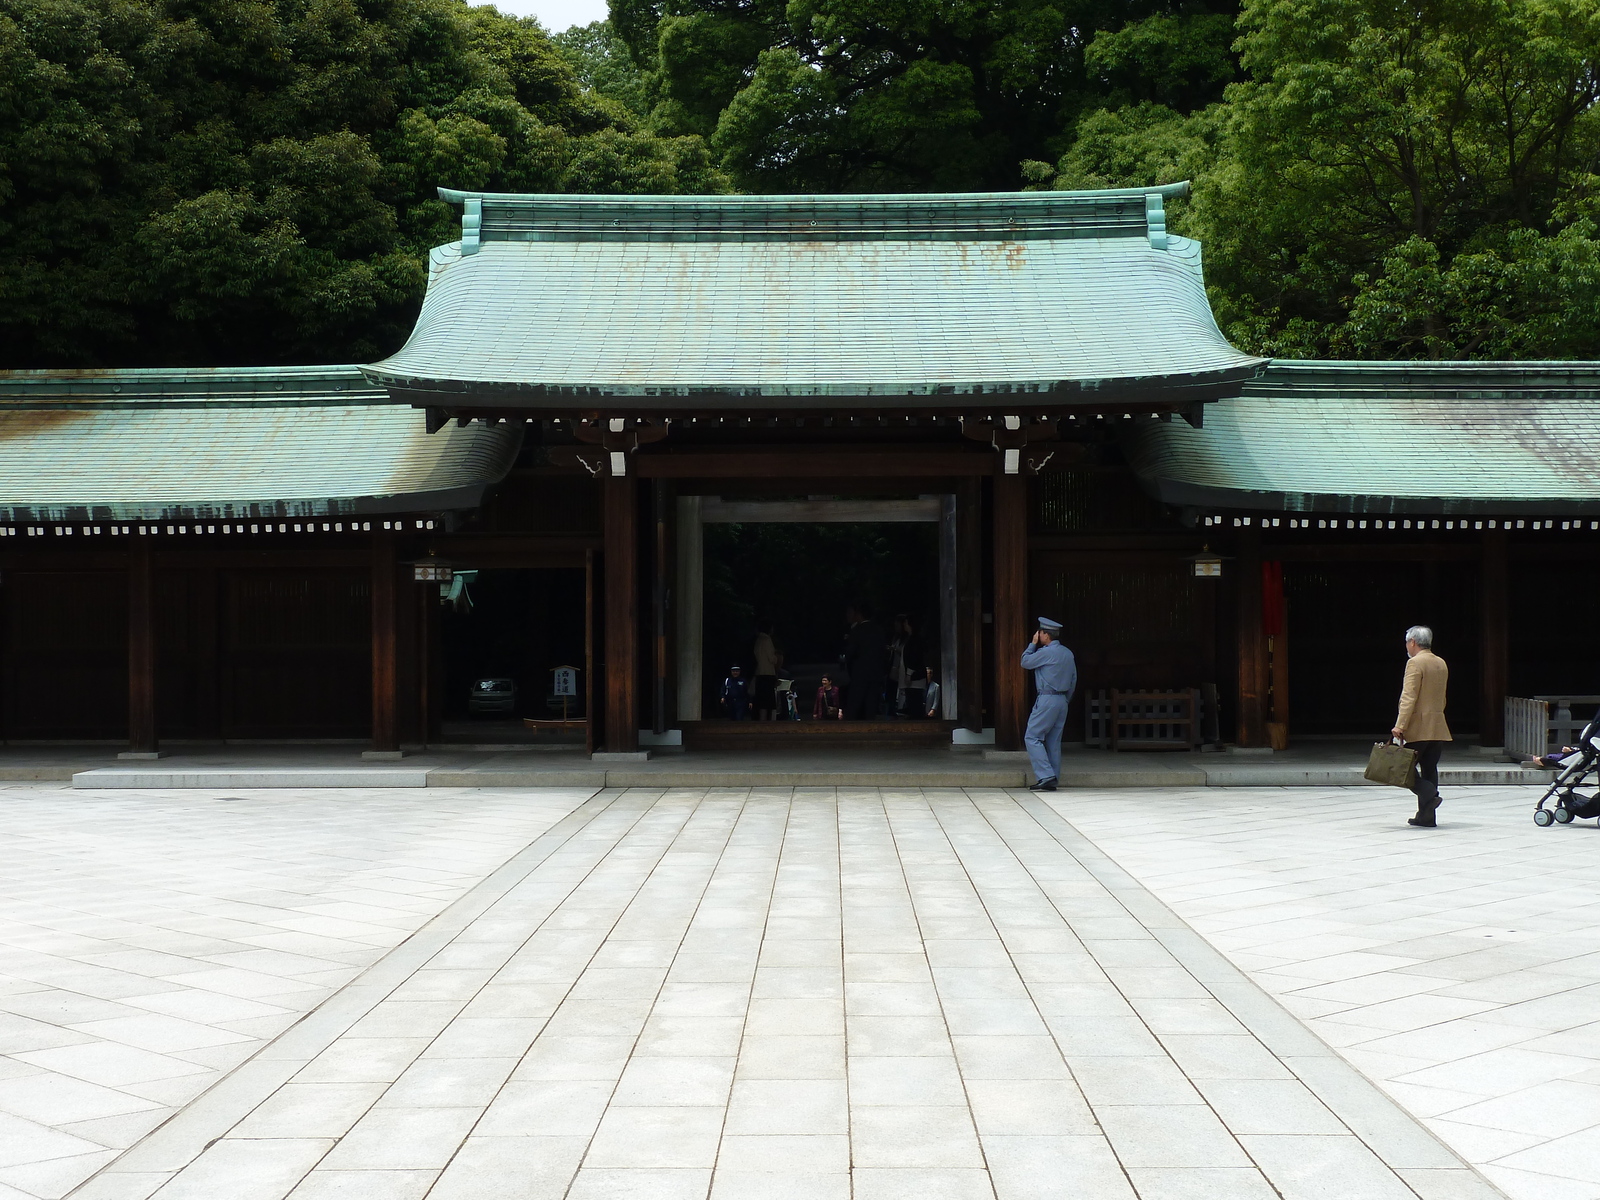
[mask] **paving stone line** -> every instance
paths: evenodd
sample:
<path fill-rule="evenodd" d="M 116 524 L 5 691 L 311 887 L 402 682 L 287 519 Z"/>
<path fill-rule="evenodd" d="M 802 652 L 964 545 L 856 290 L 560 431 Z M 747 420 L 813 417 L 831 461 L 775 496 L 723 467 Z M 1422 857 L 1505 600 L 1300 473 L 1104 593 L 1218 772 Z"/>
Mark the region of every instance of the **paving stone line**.
<path fill-rule="evenodd" d="M 247 1182 L 251 1200 L 353 1195 L 454 1200 L 506 1191 L 581 1199 L 763 1196 L 1172 1197 L 1491 1200 L 1500 1194 L 1377 1091 L 1053 810 L 1028 793 L 908 789 L 639 790 L 596 795 L 307 1018 L 73 1194 L 76 1200 L 210 1200 Z M 388 1040 L 414 1042 L 405 1065 L 339 1088 L 311 1069 L 344 1047 L 368 1055 Z M 718 1021 L 739 1024 L 732 1049 L 662 1049 L 662 1038 L 725 1042 Z M 494 994 L 516 1003 L 516 1020 L 495 1021 L 463 1011 Z M 304 1111 L 313 1096 L 351 1106 L 346 1117 Z M 529 1117 L 528 1095 L 571 1096 L 568 1102 Z"/>
<path fill-rule="evenodd" d="M 1352 1066 L 1061 815 L 1037 796 L 1019 797 L 1019 804 L 1078 860 L 1229 1012 L 1299 1078 L 1372 1152 L 1422 1195 L 1500 1197 L 1504 1194 Z"/>
<path fill-rule="evenodd" d="M 482 880 L 421 929 L 207 1090 L 69 1194 L 73 1197 L 134 1194 L 151 1173 L 171 1174 L 190 1162 L 288 1079 L 401 985 L 486 910 L 610 808 L 622 793 L 597 793 Z M 114 1175 L 144 1176 L 125 1192 L 118 1192 Z"/>

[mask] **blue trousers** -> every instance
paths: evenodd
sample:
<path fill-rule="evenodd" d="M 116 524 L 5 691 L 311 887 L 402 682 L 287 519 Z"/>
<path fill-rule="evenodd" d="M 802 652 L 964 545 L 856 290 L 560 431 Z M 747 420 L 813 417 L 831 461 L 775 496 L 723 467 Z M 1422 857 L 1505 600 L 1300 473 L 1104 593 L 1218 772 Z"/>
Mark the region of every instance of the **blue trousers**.
<path fill-rule="evenodd" d="M 1068 705 L 1069 697 L 1061 694 L 1039 694 L 1036 698 L 1027 725 L 1024 739 L 1035 780 L 1059 779 L 1061 741 Z"/>

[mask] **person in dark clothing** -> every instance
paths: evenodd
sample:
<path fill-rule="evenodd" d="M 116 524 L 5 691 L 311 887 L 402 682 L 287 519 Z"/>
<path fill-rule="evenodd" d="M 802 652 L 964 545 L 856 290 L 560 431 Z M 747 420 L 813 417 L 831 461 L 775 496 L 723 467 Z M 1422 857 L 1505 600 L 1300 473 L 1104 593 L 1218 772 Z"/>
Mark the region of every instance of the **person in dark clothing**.
<path fill-rule="evenodd" d="M 729 674 L 722 687 L 721 698 L 722 708 L 732 720 L 741 721 L 747 719 L 750 696 L 748 682 L 742 675 L 742 669 L 737 663 L 730 668 Z"/>
<path fill-rule="evenodd" d="M 849 625 L 843 657 L 849 680 L 845 702 L 844 717 L 850 720 L 872 720 L 878 717 L 888 675 L 889 655 L 883 628 L 871 619 L 870 612 L 864 604 L 855 604 L 846 609 L 846 619 Z"/>
<path fill-rule="evenodd" d="M 898 614 L 894 620 L 890 648 L 889 684 L 894 693 L 893 711 L 896 716 L 920 717 L 924 698 L 920 695 L 925 685 L 922 647 L 907 614 Z"/>
<path fill-rule="evenodd" d="M 833 683 L 829 676 L 824 675 L 817 690 L 813 707 L 813 720 L 835 720 L 842 718 L 842 710 L 840 704 L 840 690 Z"/>

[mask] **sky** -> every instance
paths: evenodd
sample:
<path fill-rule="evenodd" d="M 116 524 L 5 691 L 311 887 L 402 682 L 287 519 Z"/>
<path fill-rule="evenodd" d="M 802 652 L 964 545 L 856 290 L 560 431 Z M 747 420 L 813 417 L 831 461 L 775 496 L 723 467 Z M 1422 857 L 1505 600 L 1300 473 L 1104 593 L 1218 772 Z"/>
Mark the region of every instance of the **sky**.
<path fill-rule="evenodd" d="M 607 18 L 607 0 L 486 0 L 504 13 L 522 16 L 536 16 L 549 32 L 559 32 L 573 25 L 584 25 Z"/>

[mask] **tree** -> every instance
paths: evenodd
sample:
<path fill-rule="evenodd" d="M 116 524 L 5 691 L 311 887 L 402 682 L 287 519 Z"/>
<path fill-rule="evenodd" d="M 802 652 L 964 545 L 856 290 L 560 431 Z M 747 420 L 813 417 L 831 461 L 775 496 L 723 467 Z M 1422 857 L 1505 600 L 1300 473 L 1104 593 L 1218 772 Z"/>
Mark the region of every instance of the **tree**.
<path fill-rule="evenodd" d="M 614 100 L 638 116 L 647 116 L 650 108 L 646 76 L 633 60 L 627 45 L 608 21 L 602 20 L 583 26 L 574 26 L 553 36 L 552 40 L 556 48 L 567 61 L 581 85 L 599 96 Z"/>
<path fill-rule="evenodd" d="M 1138 186 L 1194 179 L 1194 200 L 1175 205 L 1171 227 L 1204 240 L 1214 307 L 1228 335 L 1241 346 L 1284 357 L 1560 357 L 1600 355 L 1600 242 L 1595 239 L 1600 167 L 1600 8 L 1590 0 L 1440 0 L 1400 7 L 1377 0 L 1248 0 L 1239 18 L 1243 80 L 1229 87 L 1224 100 L 1188 114 L 1146 98 L 1087 113 L 1077 121 L 1074 144 L 1054 163 L 1028 163 L 1029 179 L 1056 188 Z"/>
<path fill-rule="evenodd" d="M 701 191 L 724 186 L 699 138 L 658 138 L 620 105 L 585 90 L 537 24 L 445 0 L 0 0 L 0 367 L 366 361 L 394 350 L 408 333 L 423 288 L 427 249 L 455 237 L 455 215 L 434 195 L 436 186 L 535 191 Z"/>
<path fill-rule="evenodd" d="M 1402 8 L 1373 0 L 1249 0 L 1241 16 L 1243 64 L 1250 78 L 1229 91 L 1222 152 L 1200 182 L 1192 216 L 1208 245 L 1220 316 L 1238 340 L 1276 354 L 1432 355 L 1600 353 L 1594 337 L 1593 225 L 1600 156 L 1600 9 L 1590 0 L 1445 0 Z M 1570 325 L 1556 312 L 1588 317 Z"/>
<path fill-rule="evenodd" d="M 613 0 L 612 23 L 645 71 L 653 124 L 662 133 L 703 135 L 740 186 L 755 191 L 1009 190 L 1022 185 L 1022 162 L 1055 157 L 1068 145 L 1075 118 L 1109 98 L 1154 100 L 1186 110 L 1215 98 L 1235 69 L 1229 48 L 1232 2 L 1167 4 L 1143 0 L 910 0 Z"/>

